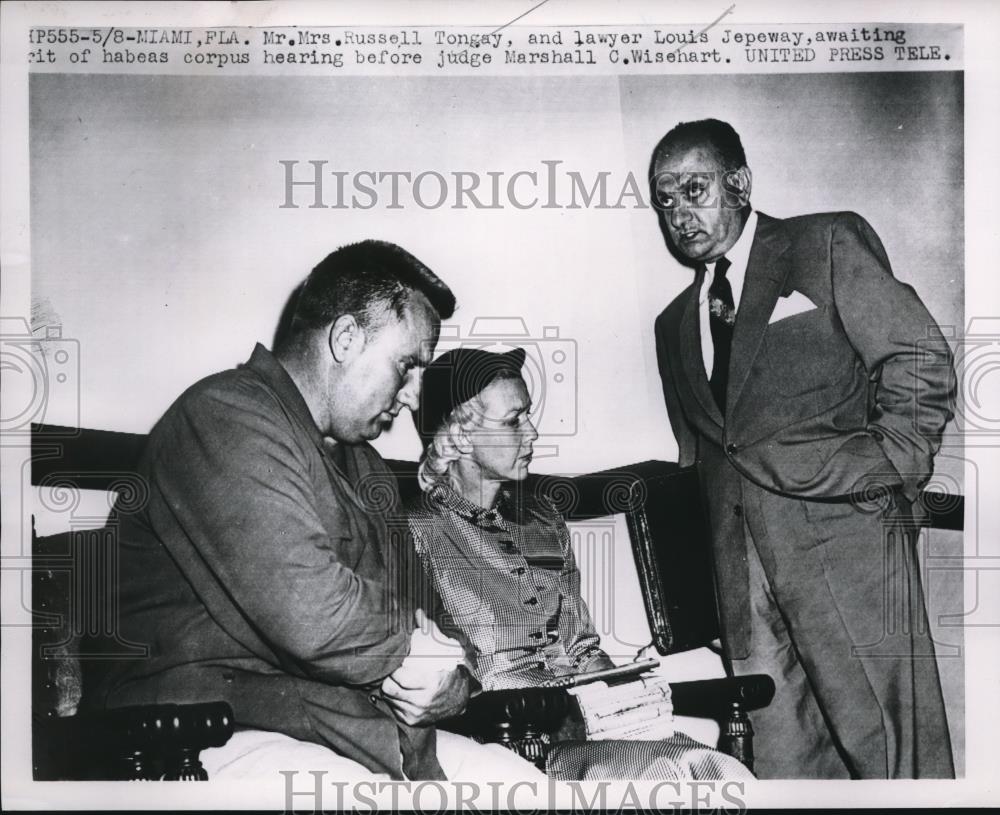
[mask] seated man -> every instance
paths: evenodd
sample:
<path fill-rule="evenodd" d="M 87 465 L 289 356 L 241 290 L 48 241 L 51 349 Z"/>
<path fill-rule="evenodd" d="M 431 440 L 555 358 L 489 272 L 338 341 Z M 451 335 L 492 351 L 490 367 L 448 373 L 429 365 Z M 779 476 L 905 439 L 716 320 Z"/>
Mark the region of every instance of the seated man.
<path fill-rule="evenodd" d="M 288 331 L 272 354 L 258 344 L 246 364 L 195 383 L 172 405 L 151 432 L 138 468 L 150 491 L 144 506 L 116 513 L 120 534 L 120 637 L 148 647 L 147 659 L 95 664 L 104 669 L 84 698 L 94 708 L 225 700 L 232 706 L 237 731 L 229 745 L 204 752 L 203 762 L 212 777 L 258 776 L 283 770 L 329 770 L 342 780 L 378 774 L 393 779 L 444 779 L 482 772 L 492 777 L 540 778 L 535 768 L 499 747 L 487 753 L 469 740 L 446 735 L 438 742 L 433 721 L 461 712 L 469 695 L 469 678 L 458 669 L 428 671 L 409 657 L 413 616 L 391 589 L 386 566 L 394 556 L 386 509 L 372 508 L 358 495 L 357 486 L 367 476 L 393 477 L 370 444 L 404 407 L 417 407 L 421 372 L 436 344 L 441 318 L 450 316 L 456 303 L 450 289 L 417 259 L 393 244 L 367 241 L 338 249 L 316 266 L 301 288 Z"/>
<path fill-rule="evenodd" d="M 472 348 L 446 352 L 426 369 L 416 423 L 425 447 L 417 475 L 423 495 L 408 507 L 414 543 L 443 607 L 434 611 L 444 630 L 464 643 L 469 664 L 484 690 L 537 686 L 556 677 L 614 666 L 602 649 L 580 592 L 580 580 L 565 523 L 552 505 L 515 488 L 527 477 L 537 433 L 529 417 L 530 401 L 520 370 L 525 358 L 523 348 L 497 355 Z M 591 780 L 604 778 L 687 779 L 751 778 L 751 772 L 736 760 L 680 734 L 658 741 L 559 742 L 549 750 L 546 773 L 562 780 Z M 625 695 L 642 686 L 622 686 Z"/>

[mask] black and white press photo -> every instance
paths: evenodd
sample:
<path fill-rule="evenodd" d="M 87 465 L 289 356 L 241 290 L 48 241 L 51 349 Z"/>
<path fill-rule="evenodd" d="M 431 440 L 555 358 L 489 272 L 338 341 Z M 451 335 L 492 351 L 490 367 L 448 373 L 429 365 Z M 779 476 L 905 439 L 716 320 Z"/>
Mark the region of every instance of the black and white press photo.
<path fill-rule="evenodd" d="M 985 744 L 996 707 L 984 688 L 995 671 L 991 489 L 997 421 L 995 285 L 983 258 L 994 211 L 990 129 L 997 112 L 982 40 L 998 20 L 974 4 L 856 9 L 757 3 L 716 8 L 628 3 L 616 11 L 501 2 L 463 11 L 433 5 L 346 7 L 86 3 L 4 7 L 4 141 L 2 354 L 5 806 L 507 809 L 665 809 L 989 803 Z"/>

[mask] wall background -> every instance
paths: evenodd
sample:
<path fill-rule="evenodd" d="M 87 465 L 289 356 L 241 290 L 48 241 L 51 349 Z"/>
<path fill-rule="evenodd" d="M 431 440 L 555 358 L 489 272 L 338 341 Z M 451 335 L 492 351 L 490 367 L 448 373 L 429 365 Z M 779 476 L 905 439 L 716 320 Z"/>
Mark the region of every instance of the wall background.
<path fill-rule="evenodd" d="M 461 307 L 451 323 L 465 337 L 478 317 L 521 318 L 533 339 L 552 327 L 577 366 L 542 419 L 574 433 L 541 439 L 538 471 L 580 472 L 676 455 L 660 393 L 652 336 L 653 318 L 691 279 L 666 252 L 652 211 L 627 209 L 419 209 L 308 209 L 284 208 L 283 160 L 327 160 L 327 170 L 545 172 L 543 161 L 557 160 L 589 181 L 605 170 L 612 202 L 630 171 L 642 182 L 653 143 L 677 121 L 713 116 L 730 120 L 741 134 L 754 175 L 753 205 L 774 216 L 850 208 L 863 214 L 881 236 L 898 277 L 913 284 L 941 325 L 961 329 L 964 284 L 963 75 L 933 73 L 647 77 L 442 79 L 30 75 L 32 287 L 36 333 L 56 324 L 79 351 L 79 386 L 49 400 L 46 422 L 145 433 L 177 395 L 198 378 L 247 359 L 255 341 L 268 345 L 289 292 L 318 260 L 338 245 L 367 237 L 396 241 L 437 271 L 454 288 Z M 956 752 L 962 754 L 964 682 L 961 660 L 940 657 Z M 932 617 L 962 608 L 961 573 L 936 573 L 927 579 Z M 414 458 L 419 445 L 406 416 L 376 444 L 387 457 Z M 963 483 L 960 447 L 938 460 L 940 471 Z M 935 536 L 935 554 L 962 553 L 959 537 Z M 941 628 L 939 641 L 960 645 L 961 628 Z M 551 336 L 536 346 L 544 353 L 558 346 Z"/>
<path fill-rule="evenodd" d="M 293 287 L 323 255 L 340 244 L 372 236 L 399 242 L 442 275 L 458 295 L 457 329 L 466 337 L 477 317 L 521 317 L 533 338 L 552 325 L 576 355 L 575 398 L 559 397 L 562 424 L 579 432 L 557 438 L 558 456 L 537 461 L 539 469 L 590 469 L 676 453 L 662 404 L 651 333 L 653 318 L 691 278 L 666 252 L 650 209 L 594 209 L 423 209 L 410 202 L 402 209 L 310 209 L 311 192 L 296 192 L 299 209 L 284 209 L 284 170 L 277 162 L 328 160 L 327 170 L 370 170 L 545 172 L 543 161 L 560 160 L 559 172 L 574 170 L 589 182 L 605 170 L 612 203 L 630 171 L 642 182 L 652 145 L 675 121 L 712 115 L 730 119 L 741 133 L 754 174 L 754 205 L 774 216 L 852 208 L 868 218 L 882 238 L 898 275 L 915 286 L 941 324 L 962 324 L 963 259 L 961 74 L 908 74 L 603 78 L 359 79 L 31 75 L 32 293 L 42 323 L 62 324 L 63 336 L 80 341 L 80 421 L 86 426 L 145 433 L 174 398 L 197 378 L 247 359 L 254 342 L 270 343 L 281 308 Z M 378 445 L 387 456 L 414 457 L 418 446 L 410 421 L 404 418 Z M 73 419 L 75 404 L 53 400 L 48 420 Z"/>

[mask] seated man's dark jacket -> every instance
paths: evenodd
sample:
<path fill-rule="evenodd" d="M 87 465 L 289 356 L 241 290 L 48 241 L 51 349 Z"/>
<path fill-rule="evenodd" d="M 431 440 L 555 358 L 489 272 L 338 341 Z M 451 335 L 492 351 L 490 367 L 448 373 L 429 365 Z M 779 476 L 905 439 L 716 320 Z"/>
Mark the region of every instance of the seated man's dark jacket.
<path fill-rule="evenodd" d="M 247 364 L 198 382 L 178 399 L 152 431 L 138 470 L 150 488 L 147 502 L 127 514 L 120 503 L 111 521 L 120 527 L 120 637 L 148 647 L 148 657 L 99 666 L 96 686 L 87 688 L 88 704 L 99 707 L 161 702 L 229 701 L 239 725 L 271 730 L 328 746 L 371 769 L 398 778 L 444 778 L 435 756 L 435 729 L 400 725 L 377 692 L 381 680 L 399 666 L 408 651 L 412 617 L 389 580 L 394 549 L 407 542 L 405 525 L 394 521 L 398 499 L 394 477 L 370 445 L 343 446 L 341 458 L 320 434 L 298 389 L 278 361 L 259 344 Z"/>

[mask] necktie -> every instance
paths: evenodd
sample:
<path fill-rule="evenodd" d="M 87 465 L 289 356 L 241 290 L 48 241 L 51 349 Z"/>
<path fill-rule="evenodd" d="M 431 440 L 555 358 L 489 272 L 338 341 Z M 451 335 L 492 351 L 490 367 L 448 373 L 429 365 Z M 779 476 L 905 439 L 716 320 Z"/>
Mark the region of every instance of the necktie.
<path fill-rule="evenodd" d="M 726 403 L 726 394 L 732 339 L 736 313 L 731 285 L 725 275 L 731 264 L 724 256 L 716 261 L 713 281 L 709 289 L 709 320 L 713 346 L 713 367 L 710 379 L 710 388 L 721 412 L 725 415 Z"/>

